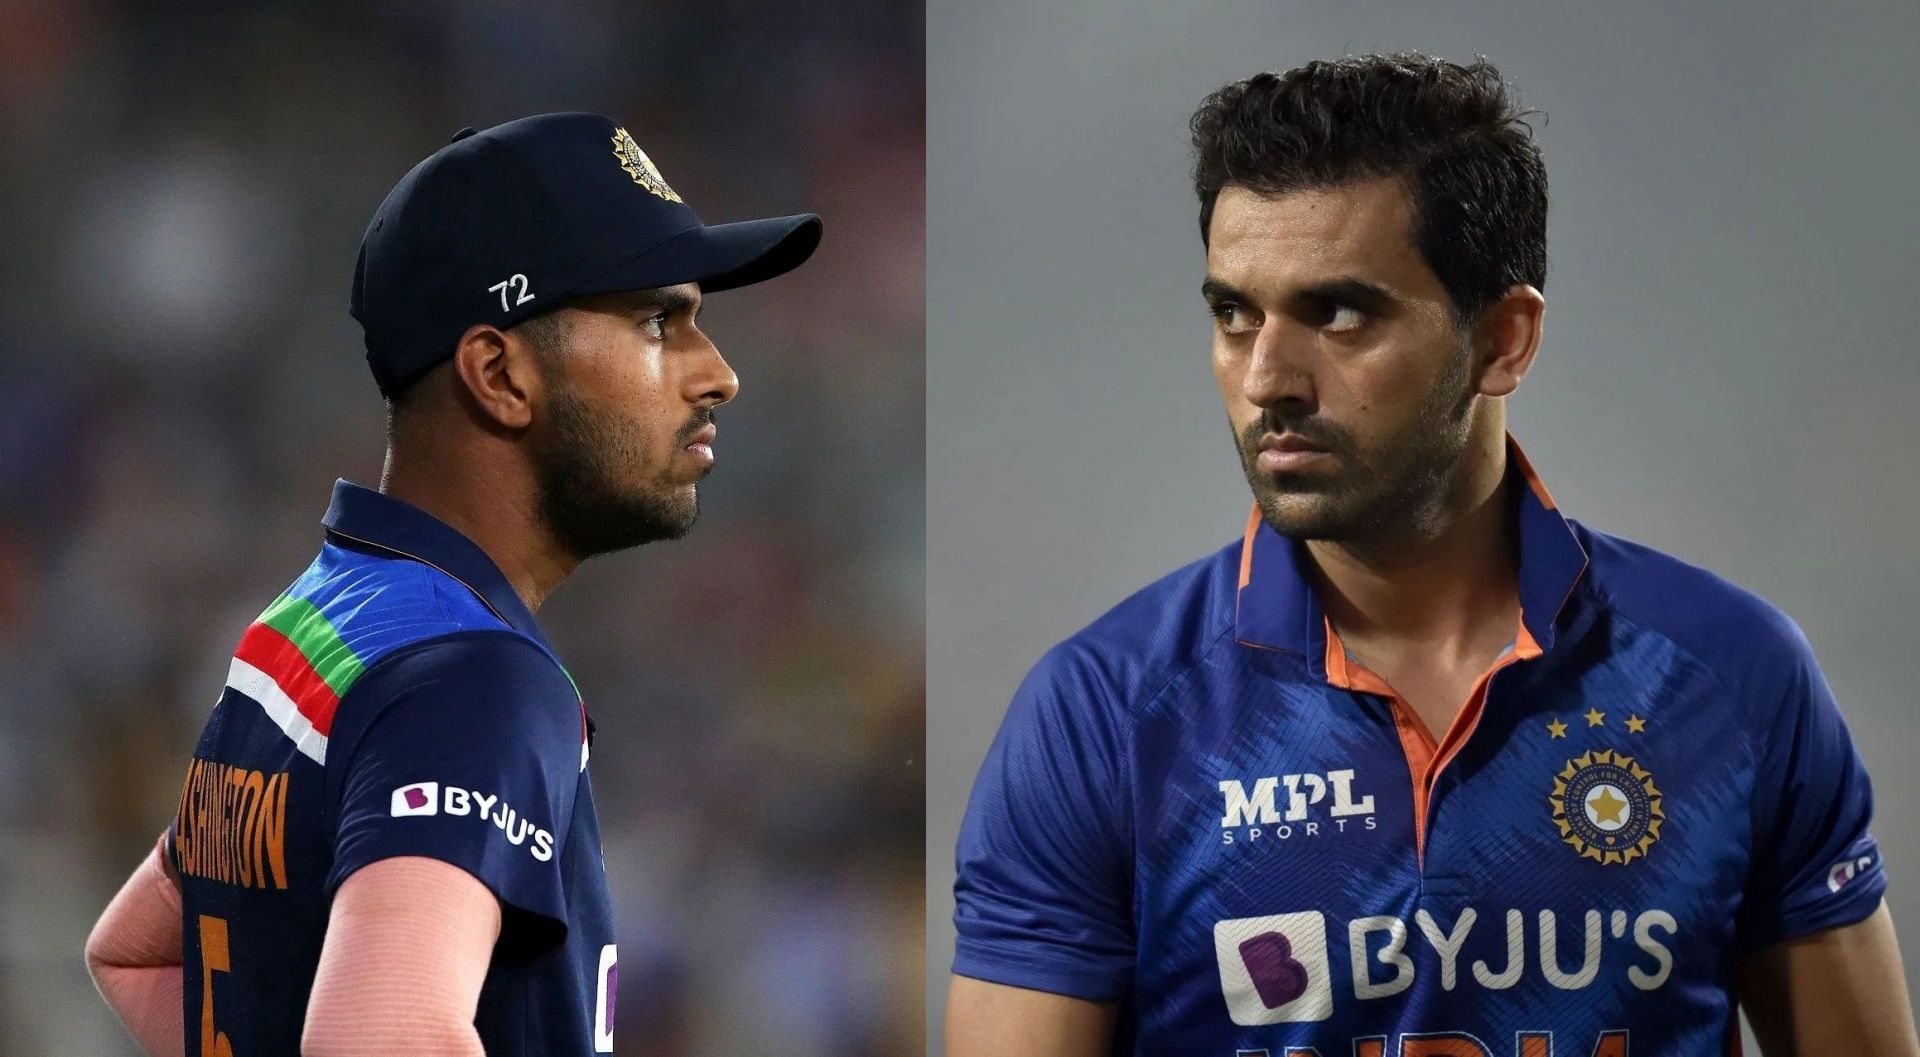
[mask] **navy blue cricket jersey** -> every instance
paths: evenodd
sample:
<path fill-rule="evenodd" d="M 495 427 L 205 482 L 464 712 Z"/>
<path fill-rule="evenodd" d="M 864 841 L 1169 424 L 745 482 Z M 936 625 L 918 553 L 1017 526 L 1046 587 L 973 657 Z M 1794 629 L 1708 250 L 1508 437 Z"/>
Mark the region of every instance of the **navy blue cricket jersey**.
<path fill-rule="evenodd" d="M 502 903 L 502 932 L 480 994 L 475 1026 L 490 1056 L 611 1053 L 617 974 L 613 922 L 587 765 L 590 723 L 577 690 L 525 606 L 486 554 L 454 529 L 404 503 L 342 480 L 325 517 L 326 539 L 317 559 L 243 634 L 188 771 L 170 842 L 183 893 L 186 1052 L 193 1057 L 261 1057 L 297 1053 L 334 892 L 358 868 L 394 856 L 426 856 L 454 864 L 483 882 Z"/>
<path fill-rule="evenodd" d="M 1252 517 L 1243 540 L 1148 587 L 1046 655 L 1019 690 L 978 777 L 958 843 L 956 974 L 1122 1006 L 1118 1053 L 1219 1057 L 1702 1057 L 1737 1043 L 1735 965 L 1753 948 L 1864 919 L 1880 904 L 1886 881 L 1868 825 L 1873 805 L 1867 776 L 1804 636 L 1780 611 L 1712 574 L 1564 519 L 1518 450 L 1510 445 L 1522 613 L 1513 644 L 1483 677 L 1450 730 L 1432 733 L 1386 682 L 1347 653 L 1318 603 L 1300 546 Z"/>

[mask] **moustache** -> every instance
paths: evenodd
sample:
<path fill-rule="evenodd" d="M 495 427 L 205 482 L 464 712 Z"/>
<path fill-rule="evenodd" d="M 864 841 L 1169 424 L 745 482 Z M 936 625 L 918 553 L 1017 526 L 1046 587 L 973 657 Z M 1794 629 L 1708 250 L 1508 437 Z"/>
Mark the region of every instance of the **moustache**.
<path fill-rule="evenodd" d="M 1344 430 L 1322 420 L 1306 419 L 1291 419 L 1272 410 L 1265 410 L 1245 428 L 1241 435 L 1243 446 L 1249 453 L 1255 451 L 1262 437 L 1269 435 L 1292 435 L 1315 447 L 1337 454 L 1349 447 L 1349 439 Z"/>
<path fill-rule="evenodd" d="M 681 446 L 691 442 L 696 434 L 710 425 L 717 425 L 712 409 L 708 408 L 700 408 L 695 411 L 691 420 L 676 433 L 676 445 Z"/>

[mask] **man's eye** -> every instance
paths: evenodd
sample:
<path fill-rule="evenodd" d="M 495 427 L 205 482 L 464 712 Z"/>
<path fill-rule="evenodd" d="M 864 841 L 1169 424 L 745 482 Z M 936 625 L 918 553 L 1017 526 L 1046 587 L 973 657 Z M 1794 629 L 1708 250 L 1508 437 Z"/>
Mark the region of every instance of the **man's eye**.
<path fill-rule="evenodd" d="M 1334 307 L 1322 329 L 1337 332 L 1356 330 L 1366 322 L 1366 315 L 1360 310 L 1347 305 Z"/>
<path fill-rule="evenodd" d="M 663 312 L 649 317 L 642 321 L 642 328 L 648 336 L 656 340 L 664 340 L 664 330 L 667 320 L 667 314 Z"/>
<path fill-rule="evenodd" d="M 1211 306 L 1210 311 L 1221 331 L 1228 334 L 1242 334 L 1257 328 L 1257 324 L 1248 311 L 1243 307 L 1229 302 Z"/>

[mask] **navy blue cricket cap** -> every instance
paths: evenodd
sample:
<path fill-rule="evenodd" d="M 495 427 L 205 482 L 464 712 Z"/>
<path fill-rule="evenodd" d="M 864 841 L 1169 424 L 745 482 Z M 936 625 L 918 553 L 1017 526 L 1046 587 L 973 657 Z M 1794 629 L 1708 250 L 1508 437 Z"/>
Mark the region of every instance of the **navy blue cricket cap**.
<path fill-rule="evenodd" d="M 445 146 L 417 165 L 389 192 L 362 239 L 349 310 L 363 328 L 369 364 L 382 392 L 389 394 L 448 358 L 467 329 L 482 322 L 507 329 L 574 296 L 696 283 L 707 293 L 760 282 L 794 269 L 811 255 L 821 238 L 821 220 L 813 213 L 705 226 L 625 130 L 608 117 L 585 113 L 556 113 L 523 118 L 481 131 L 463 129 Z"/>

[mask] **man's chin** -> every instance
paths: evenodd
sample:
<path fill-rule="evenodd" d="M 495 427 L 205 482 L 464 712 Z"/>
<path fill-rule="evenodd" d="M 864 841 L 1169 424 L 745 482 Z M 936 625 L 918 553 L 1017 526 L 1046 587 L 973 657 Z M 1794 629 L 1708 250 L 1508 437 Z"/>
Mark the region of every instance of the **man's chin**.
<path fill-rule="evenodd" d="M 1331 496 L 1299 493 L 1277 493 L 1263 490 L 1255 496 L 1263 521 L 1278 534 L 1296 540 L 1340 540 L 1350 537 L 1353 531 L 1352 517 Z"/>
<path fill-rule="evenodd" d="M 549 508 L 548 524 L 565 548 L 580 560 L 630 549 L 654 542 L 678 540 L 690 532 L 698 516 L 697 498 L 689 486 L 672 494 Z"/>
<path fill-rule="evenodd" d="M 635 519 L 651 529 L 650 539 L 667 540 L 677 540 L 689 534 L 698 518 L 699 508 L 697 492 L 691 484 L 664 501 L 657 500 L 650 505 L 651 515 Z"/>

